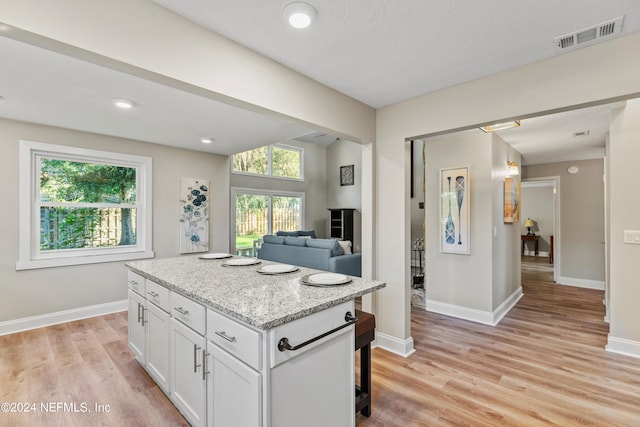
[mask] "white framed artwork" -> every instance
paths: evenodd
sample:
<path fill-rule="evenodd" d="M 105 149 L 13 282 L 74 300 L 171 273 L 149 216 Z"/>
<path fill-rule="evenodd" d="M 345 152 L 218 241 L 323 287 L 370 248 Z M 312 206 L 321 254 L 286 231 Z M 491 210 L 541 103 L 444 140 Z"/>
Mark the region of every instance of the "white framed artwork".
<path fill-rule="evenodd" d="M 463 167 L 440 169 L 440 252 L 447 253 L 470 255 L 470 197 L 469 166 Z"/>
<path fill-rule="evenodd" d="M 209 202 L 209 181 L 205 179 L 181 178 L 180 185 L 179 218 L 180 232 L 179 237 L 180 253 L 186 253 L 207 252 L 209 249 L 209 228 L 208 224 Z"/>

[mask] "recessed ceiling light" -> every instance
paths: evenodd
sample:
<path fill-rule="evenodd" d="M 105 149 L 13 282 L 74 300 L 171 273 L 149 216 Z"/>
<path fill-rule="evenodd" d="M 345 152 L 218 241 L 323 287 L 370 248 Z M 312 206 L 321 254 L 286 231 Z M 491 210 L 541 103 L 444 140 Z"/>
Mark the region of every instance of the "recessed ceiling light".
<path fill-rule="evenodd" d="M 283 10 L 283 15 L 287 23 L 293 27 L 299 29 L 303 29 L 309 27 L 317 17 L 317 11 L 309 4 L 301 2 L 294 2 L 287 5 Z"/>
<path fill-rule="evenodd" d="M 205 137 L 204 137 L 200 139 L 201 142 L 205 144 L 209 144 L 213 142 L 214 140 L 213 138 Z"/>
<path fill-rule="evenodd" d="M 121 98 L 114 98 L 112 101 L 116 107 L 123 109 L 129 109 L 133 108 L 136 104 L 132 101 L 127 99 Z"/>

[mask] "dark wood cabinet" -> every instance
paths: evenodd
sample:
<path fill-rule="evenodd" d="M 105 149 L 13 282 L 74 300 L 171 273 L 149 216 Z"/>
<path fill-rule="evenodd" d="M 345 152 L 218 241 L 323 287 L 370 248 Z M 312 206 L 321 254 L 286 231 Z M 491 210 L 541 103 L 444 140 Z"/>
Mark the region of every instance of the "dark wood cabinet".
<path fill-rule="evenodd" d="M 330 237 L 342 240 L 354 241 L 354 213 L 355 209 L 329 209 L 330 213 Z"/>

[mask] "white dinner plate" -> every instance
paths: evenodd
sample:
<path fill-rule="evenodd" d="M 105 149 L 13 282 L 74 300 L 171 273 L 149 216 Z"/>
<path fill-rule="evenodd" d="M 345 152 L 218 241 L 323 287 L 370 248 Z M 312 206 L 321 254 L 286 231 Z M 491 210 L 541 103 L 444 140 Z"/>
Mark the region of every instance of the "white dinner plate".
<path fill-rule="evenodd" d="M 268 274 L 279 274 L 293 272 L 299 270 L 298 266 L 283 264 L 274 264 L 272 265 L 267 265 L 263 266 L 257 270 L 259 273 Z"/>
<path fill-rule="evenodd" d="M 224 259 L 229 258 L 233 256 L 232 254 L 224 253 L 209 253 L 199 256 L 200 259 Z"/>
<path fill-rule="evenodd" d="M 309 275 L 307 281 L 310 283 L 324 285 L 334 285 L 347 283 L 350 279 L 349 277 L 343 274 L 333 273 L 318 273 Z"/>
<path fill-rule="evenodd" d="M 234 258 L 236 259 L 231 259 L 223 263 L 223 265 L 230 266 L 244 266 L 253 265 L 261 263 L 259 260 L 251 258 Z"/>

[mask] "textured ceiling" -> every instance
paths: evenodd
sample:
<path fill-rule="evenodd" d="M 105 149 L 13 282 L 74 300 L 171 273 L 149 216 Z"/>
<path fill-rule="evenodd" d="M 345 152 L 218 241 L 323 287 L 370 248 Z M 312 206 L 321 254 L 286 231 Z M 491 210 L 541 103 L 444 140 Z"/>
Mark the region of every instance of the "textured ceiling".
<path fill-rule="evenodd" d="M 307 31 L 292 30 L 283 23 L 280 11 L 290 0 L 154 0 L 159 4 L 322 83 L 374 107 L 379 107 L 556 55 L 552 38 L 624 15 L 622 36 L 640 29 L 640 0 L 585 1 L 581 0 L 488 0 L 481 2 L 464 0 L 309 0 L 318 10 L 318 21 Z M 223 154 L 227 154 L 307 135 L 304 140 L 326 145 L 336 139 L 276 118 L 260 115 L 23 43 L 0 37 L 0 117 L 8 118 Z M 525 164 L 601 157 L 611 105 L 544 118 L 527 119 L 519 129 L 499 133 L 523 154 Z M 128 112 L 114 110 L 110 103 L 112 97 L 132 98 L 138 102 L 138 108 Z M 197 141 L 201 136 L 215 136 L 216 142 L 208 146 Z M 578 139 L 572 136 L 574 131 L 591 130 L 589 137 Z"/>
<path fill-rule="evenodd" d="M 587 1 L 583 0 L 493 0 L 480 1 L 458 0 L 304 0 L 317 8 L 318 20 L 306 31 L 295 30 L 284 25 L 281 9 L 292 0 L 189 0 L 153 0 L 165 7 L 322 83 L 376 108 L 543 59 L 556 54 L 553 38 L 624 15 L 623 34 L 640 30 L 640 0 Z"/>

